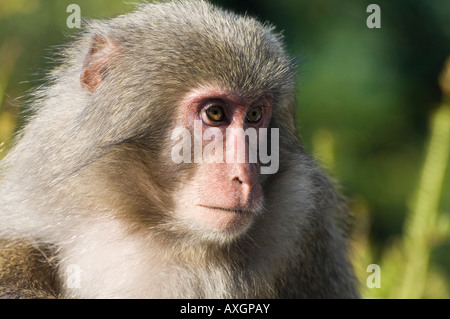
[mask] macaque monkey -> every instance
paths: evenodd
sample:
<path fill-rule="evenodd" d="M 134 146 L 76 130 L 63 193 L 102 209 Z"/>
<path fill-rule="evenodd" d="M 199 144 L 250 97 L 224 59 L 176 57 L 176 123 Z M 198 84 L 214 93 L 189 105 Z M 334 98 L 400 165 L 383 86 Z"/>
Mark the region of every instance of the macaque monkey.
<path fill-rule="evenodd" d="M 14 145 L 1 163 L 0 192 L 0 297 L 8 298 L 358 298 L 356 281 L 348 256 L 348 212 L 345 202 L 332 183 L 305 151 L 298 136 L 295 117 L 295 75 L 292 61 L 285 51 L 281 37 L 267 24 L 220 9 L 204 1 L 174 1 L 141 4 L 136 11 L 110 20 L 92 21 L 78 39 L 61 53 L 62 64 L 50 73 L 48 84 L 36 91 L 32 107 L 34 112 L 18 135 Z"/>

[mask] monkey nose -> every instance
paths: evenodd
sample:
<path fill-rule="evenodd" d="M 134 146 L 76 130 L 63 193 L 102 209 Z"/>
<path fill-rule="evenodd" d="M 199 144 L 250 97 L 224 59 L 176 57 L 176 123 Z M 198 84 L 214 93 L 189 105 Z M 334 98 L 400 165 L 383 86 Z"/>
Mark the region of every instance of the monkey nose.
<path fill-rule="evenodd" d="M 262 189 L 260 184 L 258 183 L 257 174 L 247 173 L 236 175 L 233 179 L 233 186 L 236 193 L 239 194 L 237 198 L 239 198 L 239 206 L 250 210 L 261 202 L 262 198 Z"/>
<path fill-rule="evenodd" d="M 233 181 L 243 186 L 251 188 L 256 183 L 256 179 L 254 179 L 248 176 L 238 175 L 240 176 L 235 176 L 233 179 Z"/>
<path fill-rule="evenodd" d="M 256 165 L 247 163 L 243 163 L 241 164 L 236 164 L 235 171 L 232 177 L 233 184 L 239 188 L 241 192 L 248 196 L 248 195 L 253 187 L 258 181 L 258 176 L 257 169 Z"/>

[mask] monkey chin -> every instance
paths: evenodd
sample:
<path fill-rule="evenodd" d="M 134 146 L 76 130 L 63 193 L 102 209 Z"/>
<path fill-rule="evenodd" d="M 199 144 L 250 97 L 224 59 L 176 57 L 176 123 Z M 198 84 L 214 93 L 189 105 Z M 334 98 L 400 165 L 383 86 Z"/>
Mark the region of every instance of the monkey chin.
<path fill-rule="evenodd" d="M 199 222 L 203 224 L 203 226 L 209 228 L 213 231 L 219 233 L 226 233 L 230 235 L 243 233 L 248 229 L 256 215 L 255 212 L 243 209 L 231 209 L 199 205 L 195 209 L 195 219 Z"/>
<path fill-rule="evenodd" d="M 173 215 L 178 224 L 184 231 L 186 235 L 209 242 L 219 243 L 221 242 L 226 243 L 237 239 L 246 234 L 252 225 L 264 212 L 264 198 L 260 184 L 254 186 L 248 194 L 241 195 L 241 194 L 226 196 L 215 190 L 203 189 L 199 190 L 194 187 L 189 185 L 179 192 L 175 202 L 176 204 Z"/>
<path fill-rule="evenodd" d="M 247 232 L 259 214 L 259 209 L 232 209 L 203 205 L 193 205 L 182 210 L 184 216 L 180 216 L 184 225 L 183 228 L 196 238 L 200 238 L 208 242 L 222 243 L 225 244 L 235 240 Z"/>

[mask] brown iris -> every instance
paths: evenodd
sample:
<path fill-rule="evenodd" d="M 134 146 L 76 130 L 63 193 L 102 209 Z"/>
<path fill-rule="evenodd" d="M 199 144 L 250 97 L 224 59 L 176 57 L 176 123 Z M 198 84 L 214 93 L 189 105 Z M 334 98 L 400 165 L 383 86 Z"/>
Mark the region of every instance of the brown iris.
<path fill-rule="evenodd" d="M 222 107 L 218 105 L 212 105 L 206 109 L 206 114 L 209 120 L 213 121 L 214 122 L 220 122 L 224 120 L 225 118 L 225 113 Z"/>
<path fill-rule="evenodd" d="M 261 107 L 253 107 L 247 112 L 246 117 L 247 121 L 251 123 L 256 123 L 260 121 L 262 117 L 263 111 Z"/>

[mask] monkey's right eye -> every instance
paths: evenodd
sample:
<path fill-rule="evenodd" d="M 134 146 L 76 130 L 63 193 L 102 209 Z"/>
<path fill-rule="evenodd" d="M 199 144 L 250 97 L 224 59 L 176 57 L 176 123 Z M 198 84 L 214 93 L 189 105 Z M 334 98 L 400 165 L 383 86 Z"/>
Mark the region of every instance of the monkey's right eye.
<path fill-rule="evenodd" d="M 213 122 L 220 122 L 225 120 L 225 112 L 222 106 L 215 104 L 207 108 L 205 112 L 208 119 Z"/>

